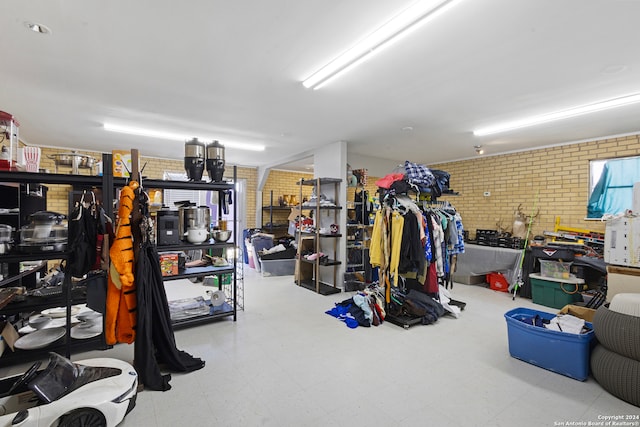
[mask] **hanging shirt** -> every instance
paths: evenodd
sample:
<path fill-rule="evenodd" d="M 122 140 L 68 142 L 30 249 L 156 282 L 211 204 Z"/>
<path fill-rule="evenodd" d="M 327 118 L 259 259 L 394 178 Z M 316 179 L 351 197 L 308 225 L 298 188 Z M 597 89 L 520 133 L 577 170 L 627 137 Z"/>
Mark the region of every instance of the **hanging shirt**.
<path fill-rule="evenodd" d="M 431 222 L 425 213 L 423 213 L 424 227 L 425 241 L 424 246 L 425 254 L 425 258 L 428 263 L 432 263 L 434 255 L 433 254 L 433 245 L 432 234 L 430 230 L 431 226 Z"/>
<path fill-rule="evenodd" d="M 401 245 L 401 251 L 398 271 L 401 273 L 413 272 L 421 270 L 425 262 L 424 249 L 421 242 L 419 230 L 421 227 L 415 214 L 411 210 L 403 216 L 404 220 Z"/>
<path fill-rule="evenodd" d="M 370 244 L 370 263 L 372 267 L 379 267 L 383 265 L 383 233 L 385 232 L 384 227 L 384 218 L 382 210 L 377 210 L 375 214 L 374 226 L 373 227 Z"/>
<path fill-rule="evenodd" d="M 444 239 L 444 233 L 440 224 L 433 215 L 431 218 L 433 227 L 433 238 L 434 242 L 435 254 L 436 269 L 438 277 L 443 277 L 444 273 L 443 254 L 442 247 Z"/>
<path fill-rule="evenodd" d="M 394 286 L 398 287 L 398 278 L 399 274 L 398 269 L 402 243 L 402 238 L 404 223 L 404 217 L 398 212 L 395 211 L 390 214 L 391 229 L 390 242 L 390 261 L 389 265 L 390 273 L 394 275 Z"/>

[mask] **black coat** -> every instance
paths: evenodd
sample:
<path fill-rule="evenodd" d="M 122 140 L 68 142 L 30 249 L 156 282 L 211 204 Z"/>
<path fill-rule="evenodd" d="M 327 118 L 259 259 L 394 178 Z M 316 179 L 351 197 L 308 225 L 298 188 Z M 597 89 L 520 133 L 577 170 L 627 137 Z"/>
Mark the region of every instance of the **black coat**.
<path fill-rule="evenodd" d="M 171 388 L 169 384 L 171 376 L 160 372 L 159 363 L 165 364 L 169 370 L 180 372 L 189 372 L 203 368 L 206 362 L 183 351 L 177 349 L 161 272 L 158 253 L 154 244 L 145 241 L 140 249 L 136 267 L 137 310 L 138 314 L 134 355 L 134 364 L 139 375 L 140 381 L 148 389 L 165 391 Z"/>

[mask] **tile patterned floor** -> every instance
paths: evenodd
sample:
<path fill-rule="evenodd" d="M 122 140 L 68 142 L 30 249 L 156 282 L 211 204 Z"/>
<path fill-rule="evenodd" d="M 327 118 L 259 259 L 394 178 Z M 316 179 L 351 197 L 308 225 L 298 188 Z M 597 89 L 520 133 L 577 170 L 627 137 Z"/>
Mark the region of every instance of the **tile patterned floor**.
<path fill-rule="evenodd" d="M 517 298 L 479 286 L 455 284 L 452 293 L 455 299 L 466 302 L 467 306 L 458 319 L 446 315 L 433 325 L 416 325 L 407 330 L 387 322 L 378 327 L 350 329 L 334 318 L 324 314 L 334 303 L 350 297 L 350 293 L 322 296 L 294 285 L 292 277 L 263 277 L 250 269 L 245 275 L 245 311 L 239 312 L 237 321 L 226 320 L 175 332 L 178 347 L 206 361 L 205 368 L 191 374 L 172 374 L 172 389 L 166 392 L 144 391 L 139 394 L 137 406 L 121 425 L 127 427 L 156 426 L 319 426 L 508 426 L 533 427 L 566 425 L 601 421 L 600 416 L 640 414 L 640 409 L 616 398 L 605 391 L 590 377 L 583 383 L 509 357 L 505 312 L 516 307 L 527 307 L 547 311 L 553 310 L 532 303 L 529 299 Z M 169 299 L 204 294 L 203 285 L 185 282 L 167 282 Z M 119 345 L 107 351 L 74 355 L 74 359 L 97 356 L 133 360 L 133 346 Z"/>

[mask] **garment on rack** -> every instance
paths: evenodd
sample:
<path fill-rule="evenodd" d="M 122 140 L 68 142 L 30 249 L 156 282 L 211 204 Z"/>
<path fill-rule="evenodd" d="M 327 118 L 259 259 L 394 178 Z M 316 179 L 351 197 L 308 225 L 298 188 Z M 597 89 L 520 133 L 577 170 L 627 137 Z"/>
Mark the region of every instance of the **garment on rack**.
<path fill-rule="evenodd" d="M 153 228 L 148 211 L 148 198 L 145 193 L 139 193 L 137 198 L 139 205 L 139 218 L 136 222 L 137 226 L 135 244 L 139 248 L 136 268 L 138 311 L 138 320 L 134 353 L 134 364 L 140 378 L 140 382 L 150 389 L 164 391 L 171 389 L 169 382 L 172 376 L 160 372 L 159 364 L 165 364 L 169 370 L 180 372 L 189 372 L 204 368 L 205 362 L 177 348 L 166 294 L 157 249 L 150 236 Z"/>
<path fill-rule="evenodd" d="M 169 390 L 171 375 L 161 373 L 159 364 L 164 364 L 170 370 L 178 372 L 191 372 L 202 368 L 206 365 L 204 361 L 178 349 L 173 331 L 167 299 L 164 287 L 158 253 L 153 243 L 146 241 L 142 245 L 138 262 L 137 275 L 139 279 L 137 296 L 139 301 L 137 334 L 134 352 L 134 363 L 140 377 L 140 381 L 147 389 L 164 391 Z"/>
<path fill-rule="evenodd" d="M 381 269 L 387 268 L 383 264 L 385 259 L 384 255 L 383 240 L 383 233 L 385 233 L 384 226 L 384 215 L 382 210 L 378 210 L 375 214 L 374 226 L 373 226 L 370 244 L 370 263 L 372 267 L 381 267 Z"/>
<path fill-rule="evenodd" d="M 401 251 L 398 269 L 399 273 L 404 273 L 418 271 L 422 270 L 426 261 L 425 259 L 424 250 L 420 236 L 420 230 L 422 227 L 413 211 L 409 211 L 404 216 L 404 221 L 401 245 Z"/>
<path fill-rule="evenodd" d="M 365 189 L 354 194 L 355 209 L 356 221 L 364 225 L 369 225 L 369 216 L 371 212 L 371 203 L 369 200 L 369 193 Z"/>
<path fill-rule="evenodd" d="M 105 340 L 108 345 L 113 345 L 117 343 L 134 343 L 137 315 L 136 284 L 134 274 L 134 260 L 133 239 L 131 225 L 131 218 L 135 196 L 133 186 L 128 185 L 122 188 L 119 201 L 118 222 L 115 234 L 115 239 L 110 249 L 110 264 L 107 287 L 105 326 Z"/>
<path fill-rule="evenodd" d="M 392 274 L 394 278 L 394 286 L 398 287 L 398 281 L 399 273 L 398 269 L 400 260 L 402 237 L 404 222 L 404 217 L 399 213 L 394 211 L 390 213 L 391 233 L 390 244 L 391 246 L 389 268 L 390 274 Z"/>

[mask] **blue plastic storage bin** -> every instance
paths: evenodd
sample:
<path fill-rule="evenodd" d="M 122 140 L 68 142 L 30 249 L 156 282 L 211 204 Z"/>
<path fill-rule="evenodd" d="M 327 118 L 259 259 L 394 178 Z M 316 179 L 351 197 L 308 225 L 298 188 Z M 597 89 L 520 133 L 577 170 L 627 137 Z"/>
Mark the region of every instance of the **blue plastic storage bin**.
<path fill-rule="evenodd" d="M 555 331 L 525 323 L 520 319 L 531 318 L 538 315 L 543 319 L 551 320 L 557 315 L 525 308 L 516 308 L 504 314 L 507 324 L 509 351 L 511 356 L 529 363 L 578 380 L 583 381 L 587 379 L 589 372 L 589 362 L 591 345 L 594 335 L 592 324 L 586 321 L 586 326 L 592 330 L 585 334 L 575 334 Z"/>

